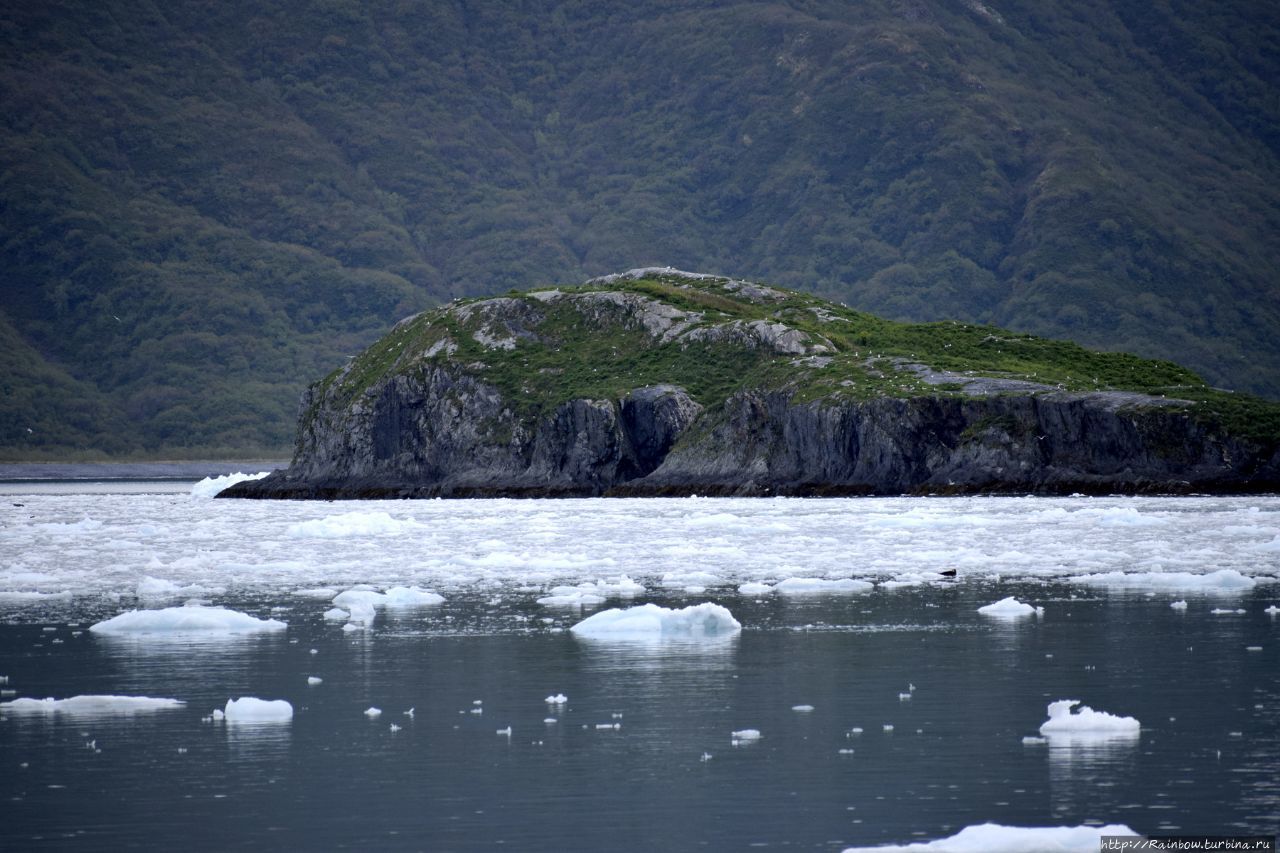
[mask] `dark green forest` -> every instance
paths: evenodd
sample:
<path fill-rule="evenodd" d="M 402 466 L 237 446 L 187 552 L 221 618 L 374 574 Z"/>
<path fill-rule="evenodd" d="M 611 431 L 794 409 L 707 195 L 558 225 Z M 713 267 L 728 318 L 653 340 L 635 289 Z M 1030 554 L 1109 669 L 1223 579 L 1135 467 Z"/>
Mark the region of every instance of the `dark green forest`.
<path fill-rule="evenodd" d="M 300 392 L 412 312 L 447 301 L 657 264 L 772 281 L 898 320 L 981 322 L 1182 363 L 1220 387 L 1280 398 L 1280 5 L 1259 2 L 955 0 L 757 3 L 614 0 L 494 3 L 393 0 L 131 0 L 2 0 L 0 17 L 0 456 L 19 458 L 279 452 L 290 445 Z"/>

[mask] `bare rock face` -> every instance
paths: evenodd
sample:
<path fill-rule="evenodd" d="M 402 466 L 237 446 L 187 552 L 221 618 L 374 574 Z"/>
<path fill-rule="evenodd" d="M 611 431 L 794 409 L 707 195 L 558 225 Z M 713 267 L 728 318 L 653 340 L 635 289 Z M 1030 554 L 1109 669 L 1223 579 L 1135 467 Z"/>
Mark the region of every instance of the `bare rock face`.
<path fill-rule="evenodd" d="M 875 355 L 872 334 L 886 324 L 840 306 L 761 285 L 656 267 L 596 280 L 579 289 L 556 289 L 450 306 L 407 320 L 355 361 L 313 386 L 303 399 L 295 456 L 289 469 L 227 489 L 222 496 L 298 498 L 659 495 L 799 495 L 1269 491 L 1280 489 L 1280 440 L 1234 433 L 1186 399 L 1091 383 L 1077 388 L 1001 371 L 956 370 L 951 346 L 987 353 L 988 329 L 938 331 L 951 336 L 935 350 L 949 369 L 930 366 L 924 355 Z M 1042 346 L 1031 339 L 996 338 L 1000 347 Z M 1125 355 L 1123 371 L 1156 369 Z M 1203 396 L 1213 389 L 1183 384 L 1186 394 Z M 1097 355 L 1089 369 L 1107 368 L 1106 355 Z M 1087 363 L 1075 348 L 1070 364 Z M 1183 377 L 1175 365 L 1155 366 Z"/>

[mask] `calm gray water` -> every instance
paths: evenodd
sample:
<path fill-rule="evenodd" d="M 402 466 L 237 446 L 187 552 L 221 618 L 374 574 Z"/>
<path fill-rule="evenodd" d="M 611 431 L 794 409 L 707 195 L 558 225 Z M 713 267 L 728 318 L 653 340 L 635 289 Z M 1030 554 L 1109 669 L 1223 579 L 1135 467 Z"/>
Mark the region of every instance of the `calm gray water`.
<path fill-rule="evenodd" d="M 1230 598 L 1231 614 L 1211 614 L 1214 598 L 1194 598 L 1187 612 L 1168 607 L 1168 596 L 1084 590 L 1065 583 L 1000 583 L 979 580 L 816 599 L 699 595 L 726 605 L 745 626 L 737 640 L 699 645 L 589 643 L 560 630 L 578 617 L 517 599 L 458 594 L 439 607 L 383 617 L 368 631 L 345 633 L 320 617 L 328 603 L 255 597 L 219 601 L 247 612 L 287 620 L 287 632 L 249 639 L 206 642 L 112 639 L 77 630 L 120 609 L 99 601 L 10 610 L 0 629 L 0 670 L 17 696 L 120 694 L 184 698 L 185 709 L 106 718 L 5 714 L 0 726 L 0 787 L 4 848 L 19 850 L 136 849 L 645 850 L 829 849 L 943 837 L 976 822 L 1028 825 L 1126 824 L 1139 832 L 1280 833 L 1280 628 L 1262 608 L 1276 598 L 1273 584 Z M 1137 742 L 1023 745 L 1045 719 L 1047 702 L 1067 698 L 1142 721 Z M 296 711 L 291 723 L 253 727 L 201 721 L 214 708 L 239 695 L 289 699 Z M 1045 615 L 1009 623 L 986 620 L 975 609 L 1006 594 L 1035 599 Z M 760 741 L 733 747 L 731 731 L 760 729 Z M 636 598 L 676 606 L 689 603 L 684 594 Z M 557 692 L 569 698 L 558 712 L 542 700 Z"/>

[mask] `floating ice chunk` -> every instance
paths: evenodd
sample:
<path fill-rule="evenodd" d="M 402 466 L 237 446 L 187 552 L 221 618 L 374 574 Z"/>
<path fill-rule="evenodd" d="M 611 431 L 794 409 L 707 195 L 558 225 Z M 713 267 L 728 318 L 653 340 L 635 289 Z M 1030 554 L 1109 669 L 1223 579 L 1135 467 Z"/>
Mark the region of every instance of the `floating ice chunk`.
<path fill-rule="evenodd" d="M 537 603 L 545 606 L 576 607 L 591 606 L 604 603 L 605 597 L 597 593 L 594 587 L 590 585 L 580 587 L 572 587 L 560 586 L 552 588 L 549 595 L 537 599 Z"/>
<path fill-rule="evenodd" d="M 545 701 L 547 704 L 560 705 L 567 703 L 568 699 L 564 694 L 553 694 L 546 697 Z"/>
<path fill-rule="evenodd" d="M 934 841 L 885 846 L 846 848 L 843 853 L 937 853 L 1096 853 L 1100 848 L 1102 836 L 1132 836 L 1136 834 L 1129 827 L 1122 825 L 1059 827 L 1013 827 L 989 823 L 966 827 L 954 835 Z"/>
<path fill-rule="evenodd" d="M 759 582 L 748 582 L 741 584 L 738 588 L 739 594 L 746 595 L 765 595 L 773 592 L 773 588 L 771 585 Z"/>
<path fill-rule="evenodd" d="M 12 590 L 0 590 L 0 603 L 12 604 L 16 603 L 21 604 L 47 602 L 58 600 L 70 600 L 73 596 L 72 592 L 68 590 L 52 593 L 36 591 Z"/>
<path fill-rule="evenodd" d="M 1020 602 L 1014 597 L 1007 597 L 997 602 L 980 607 L 977 611 L 986 616 L 1001 618 L 1016 618 L 1042 612 L 1042 608 L 1037 608 L 1031 604 Z"/>
<path fill-rule="evenodd" d="M 1246 651 L 1253 652 L 1259 652 L 1263 650 L 1263 646 L 1246 646 Z"/>
<path fill-rule="evenodd" d="M 42 699 L 22 698 L 7 702 L 0 702 L 0 709 L 7 712 L 26 713 L 98 715 L 119 714 L 130 714 L 185 707 L 185 702 L 178 699 L 106 695 L 82 695 L 63 699 L 46 698 Z"/>
<path fill-rule="evenodd" d="M 557 586 L 552 588 L 547 596 L 537 599 L 538 603 L 548 606 L 568 606 L 577 607 L 601 604 L 610 597 L 631 598 L 645 592 L 645 587 L 625 574 L 621 574 L 615 582 L 600 578 L 594 582 L 584 582 L 575 586 Z"/>
<path fill-rule="evenodd" d="M 325 620 L 334 621 L 344 621 L 348 619 L 350 615 L 349 612 L 338 607 L 334 607 L 324 612 L 323 617 Z"/>
<path fill-rule="evenodd" d="M 389 729 L 392 733 L 400 731 L 402 727 L 394 723 L 391 723 Z"/>
<path fill-rule="evenodd" d="M 366 626 L 372 625 L 376 618 L 376 611 L 373 605 L 358 601 L 349 604 L 348 623 Z"/>
<path fill-rule="evenodd" d="M 214 709 L 208 718 L 211 721 L 220 721 L 225 719 L 225 712 L 220 709 Z"/>
<path fill-rule="evenodd" d="M 320 587 L 295 590 L 292 594 L 298 597 L 325 600 L 330 600 L 338 594 L 338 590 L 328 587 Z"/>
<path fill-rule="evenodd" d="M 512 735 L 512 726 L 508 726 L 505 728 L 496 730 L 496 734 L 500 736 L 505 736 L 509 739 Z"/>
<path fill-rule="evenodd" d="M 307 684 L 311 686 L 319 685 L 323 682 L 322 678 L 314 676 L 308 676 L 307 680 Z"/>
<path fill-rule="evenodd" d="M 912 699 L 913 694 L 910 692 L 903 693 L 898 694 L 899 701 L 908 701 Z"/>
<path fill-rule="evenodd" d="M 870 582 L 846 578 L 841 579 L 808 578 L 792 577 L 781 581 L 774 586 L 774 591 L 781 594 L 788 595 L 835 594 L 859 593 L 869 591 L 874 588 L 874 584 Z"/>
<path fill-rule="evenodd" d="M 33 526 L 36 530 L 49 533 L 66 533 L 77 534 L 98 531 L 104 526 L 102 522 L 86 516 L 80 521 L 67 523 L 56 522 L 42 523 Z"/>
<path fill-rule="evenodd" d="M 224 709 L 225 718 L 228 722 L 237 723 L 282 722 L 291 720 L 293 713 L 292 705 L 287 700 L 265 700 L 254 697 L 243 697 L 241 698 L 228 700 Z M 217 719 L 217 711 L 213 714 Z"/>
<path fill-rule="evenodd" d="M 1114 572 L 1073 576 L 1069 580 L 1085 584 L 1123 588 L 1135 588 L 1157 590 L 1180 590 L 1219 593 L 1229 593 L 1245 591 L 1254 588 L 1257 584 L 1256 580 L 1233 569 L 1222 569 L 1211 573 L 1175 572 Z"/>
<path fill-rule="evenodd" d="M 894 724 L 884 724 L 882 728 L 884 732 L 890 732 L 894 731 Z"/>
<path fill-rule="evenodd" d="M 376 707 L 370 707 L 364 711 L 365 715 L 370 718 L 375 718 L 381 715 L 382 711 Z"/>
<path fill-rule="evenodd" d="M 1184 600 L 1180 600 L 1171 602 L 1170 607 L 1176 610 L 1186 610 L 1188 606 L 1187 602 Z"/>
<path fill-rule="evenodd" d="M 632 608 L 607 610 L 593 615 L 571 627 L 570 631 L 578 637 L 616 639 L 667 637 L 709 637 L 730 635 L 741 631 L 741 625 L 725 607 L 712 603 L 705 603 L 680 609 L 669 609 L 650 603 Z"/>
<path fill-rule="evenodd" d="M 684 588 L 690 586 L 700 586 L 704 587 L 724 585 L 725 581 L 719 576 L 709 572 L 701 571 L 689 571 L 687 572 L 669 572 L 664 574 L 660 582 L 662 586 L 669 588 Z"/>
<path fill-rule="evenodd" d="M 1073 707 L 1080 704 L 1079 700 L 1059 700 L 1049 704 L 1047 708 L 1049 719 L 1040 726 L 1039 732 L 1044 736 L 1071 735 L 1136 735 L 1140 729 L 1140 722 L 1132 717 L 1119 717 L 1106 712 L 1100 712 L 1083 705 L 1076 712 L 1072 712 Z"/>
<path fill-rule="evenodd" d="M 386 607 L 411 607 L 432 606 L 440 604 L 445 601 L 444 597 L 432 591 L 423 590 L 416 586 L 410 587 L 397 586 L 386 589 L 384 602 Z"/>
<path fill-rule="evenodd" d="M 133 635 L 198 633 L 205 634 L 237 634 L 281 631 L 287 628 L 287 623 L 272 619 L 259 619 L 244 613 L 219 607 L 192 606 L 129 611 L 90 626 L 89 630 L 96 633 Z"/>
<path fill-rule="evenodd" d="M 195 498 L 213 498 L 220 492 L 237 483 L 265 478 L 271 472 L 265 471 L 252 474 L 248 474 L 239 472 L 215 477 L 207 477 L 192 485 L 191 496 Z"/>
<path fill-rule="evenodd" d="M 384 606 L 388 598 L 385 594 L 372 589 L 352 588 L 333 597 L 332 602 L 335 606 L 349 608 L 355 605 L 364 605 L 370 607 Z"/>
<path fill-rule="evenodd" d="M 798 705 L 792 706 L 791 710 L 795 712 L 805 713 L 814 711 L 814 705 L 802 704 Z"/>
<path fill-rule="evenodd" d="M 552 725 L 558 722 L 557 718 L 552 717 L 548 717 L 543 720 L 544 724 Z"/>
<path fill-rule="evenodd" d="M 293 538 L 319 538 L 323 539 L 352 538 L 379 535 L 397 535 L 423 527 L 419 523 L 410 519 L 401 520 L 394 518 L 384 511 L 362 512 L 356 511 L 291 524 L 286 530 L 286 535 Z"/>
<path fill-rule="evenodd" d="M 342 626 L 342 630 L 346 633 L 356 632 L 364 629 L 364 624 L 356 622 L 348 622 Z"/>
<path fill-rule="evenodd" d="M 741 743 L 748 743 L 757 741 L 761 739 L 762 735 L 760 731 L 756 729 L 745 729 L 731 732 L 731 742 L 735 747 Z"/>
<path fill-rule="evenodd" d="M 1245 609 L 1241 608 L 1237 609 L 1219 608 L 1215 608 L 1210 611 L 1211 614 L 1230 614 L 1241 615 L 1247 612 Z"/>
<path fill-rule="evenodd" d="M 1275 615 L 1280 614 L 1280 606 L 1272 605 L 1268 607 L 1262 612 L 1271 615 Z"/>

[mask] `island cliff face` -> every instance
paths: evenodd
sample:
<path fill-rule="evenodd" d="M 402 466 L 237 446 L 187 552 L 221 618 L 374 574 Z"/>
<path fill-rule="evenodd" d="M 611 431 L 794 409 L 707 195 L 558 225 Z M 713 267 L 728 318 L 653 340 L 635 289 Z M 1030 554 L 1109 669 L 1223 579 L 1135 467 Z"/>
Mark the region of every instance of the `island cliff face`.
<path fill-rule="evenodd" d="M 596 279 L 584 285 L 453 304 L 402 321 L 382 340 L 305 394 L 291 467 L 222 492 L 227 497 L 329 498 L 471 496 L 816 495 L 962 493 L 1153 493 L 1273 491 L 1280 487 L 1280 405 L 1214 390 L 1178 366 L 958 323 L 895 324 L 809 296 L 741 281 L 656 267 Z"/>

